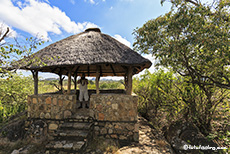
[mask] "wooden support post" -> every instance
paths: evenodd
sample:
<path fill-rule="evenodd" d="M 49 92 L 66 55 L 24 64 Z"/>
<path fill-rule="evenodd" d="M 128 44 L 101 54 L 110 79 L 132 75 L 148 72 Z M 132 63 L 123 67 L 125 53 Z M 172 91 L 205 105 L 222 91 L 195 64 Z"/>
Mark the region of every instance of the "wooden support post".
<path fill-rule="evenodd" d="M 76 93 L 77 85 L 77 72 L 76 74 L 75 72 L 73 81 L 74 83 L 74 89 Z"/>
<path fill-rule="evenodd" d="M 103 76 L 102 72 L 102 68 L 100 64 L 99 68 L 100 70 L 100 76 Z"/>
<path fill-rule="evenodd" d="M 77 77 L 78 75 L 77 75 L 78 74 L 78 70 L 79 70 L 80 66 L 76 66 L 73 68 L 73 71 L 74 69 L 76 70 L 74 71 L 74 79 L 73 79 L 73 82 L 74 82 L 74 89 L 76 94 L 76 89 L 77 89 Z M 75 68 L 76 68 L 76 69 Z"/>
<path fill-rule="evenodd" d="M 66 76 L 62 77 L 62 74 L 59 74 L 59 83 L 61 88 L 60 89 L 63 93 L 63 81 L 65 77 Z"/>
<path fill-rule="evenodd" d="M 31 70 L 33 71 L 30 72 L 32 72 L 34 80 L 34 95 L 38 95 L 38 71 Z"/>
<path fill-rule="evenodd" d="M 88 78 L 90 75 L 90 67 L 89 64 L 87 70 L 88 68 Z"/>
<path fill-rule="evenodd" d="M 71 90 L 71 68 L 68 72 L 68 85 L 67 94 L 70 94 Z"/>
<path fill-rule="evenodd" d="M 100 72 L 100 67 L 98 66 L 96 66 L 96 94 L 99 94 L 100 93 L 99 88 Z"/>
<path fill-rule="evenodd" d="M 131 95 L 132 93 L 132 79 L 133 73 L 133 69 L 130 65 L 130 67 L 128 67 L 127 78 L 127 86 L 126 93 L 127 95 Z"/>
<path fill-rule="evenodd" d="M 128 84 L 127 80 L 128 82 L 127 78 L 127 74 L 125 74 L 124 79 L 124 85 L 126 90 L 127 88 L 127 82 Z"/>

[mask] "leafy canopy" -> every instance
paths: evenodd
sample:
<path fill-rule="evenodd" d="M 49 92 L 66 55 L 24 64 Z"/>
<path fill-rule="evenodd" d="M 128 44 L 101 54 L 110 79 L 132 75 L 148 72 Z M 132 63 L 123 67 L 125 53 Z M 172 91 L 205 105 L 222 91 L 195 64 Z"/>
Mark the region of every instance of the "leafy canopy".
<path fill-rule="evenodd" d="M 21 63 L 15 62 L 19 59 L 25 58 L 26 57 L 32 55 L 39 45 L 43 44 L 44 42 L 43 40 L 35 37 L 36 38 L 31 37 L 26 39 L 25 41 L 10 37 L 11 32 L 8 26 L 5 30 L 5 28 L 0 26 L 0 77 L 9 76 L 11 76 L 12 72 L 8 71 L 13 69 L 15 69 L 19 68 L 23 61 L 25 63 L 30 63 L 36 61 L 34 60 L 22 61 L 21 59 Z M 39 59 L 36 57 L 34 57 L 34 59 Z M 13 64 L 14 66 L 11 65 Z"/>
<path fill-rule="evenodd" d="M 134 47 L 142 53 L 153 54 L 156 58 L 159 65 L 167 67 L 170 67 L 181 75 L 189 77 L 189 82 L 197 84 L 201 87 L 208 86 L 216 86 L 224 88 L 230 88 L 230 16 L 229 1 L 214 1 L 210 4 L 203 4 L 199 1 L 183 0 L 171 0 L 172 6 L 171 11 L 162 16 L 147 22 L 140 28 L 138 28 L 134 31 L 135 39 Z"/>

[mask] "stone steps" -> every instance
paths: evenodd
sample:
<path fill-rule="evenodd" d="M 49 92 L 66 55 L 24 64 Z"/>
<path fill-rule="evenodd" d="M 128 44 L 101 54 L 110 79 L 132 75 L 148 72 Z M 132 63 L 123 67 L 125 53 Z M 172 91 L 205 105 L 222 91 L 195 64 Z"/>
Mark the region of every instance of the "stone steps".
<path fill-rule="evenodd" d="M 63 123 L 60 128 L 64 130 L 68 129 L 83 130 L 88 130 L 92 127 L 92 123 L 79 122 L 75 123 L 77 122 L 65 122 L 67 123 Z"/>
<path fill-rule="evenodd" d="M 86 147 L 86 142 L 82 141 L 70 142 L 72 141 L 67 141 L 63 140 L 65 141 L 51 141 L 46 147 L 46 149 L 52 151 L 53 149 L 53 153 L 55 150 L 55 153 L 58 152 L 62 151 L 67 152 L 77 152 L 81 151 L 81 148 L 82 150 L 85 145 Z"/>
<path fill-rule="evenodd" d="M 55 154 L 62 153 L 71 154 L 82 153 L 82 152 L 86 147 L 88 143 L 92 136 L 93 124 L 93 119 L 90 117 L 85 116 L 73 115 L 70 119 L 66 120 L 59 128 L 59 129 L 54 132 L 53 136 L 53 140 L 49 142 L 46 147 L 47 151 L 49 151 L 49 154 Z"/>
<path fill-rule="evenodd" d="M 89 132 L 90 131 L 78 130 L 59 130 L 53 135 L 56 141 L 57 140 L 68 140 L 66 139 L 73 140 L 83 140 L 88 138 Z"/>

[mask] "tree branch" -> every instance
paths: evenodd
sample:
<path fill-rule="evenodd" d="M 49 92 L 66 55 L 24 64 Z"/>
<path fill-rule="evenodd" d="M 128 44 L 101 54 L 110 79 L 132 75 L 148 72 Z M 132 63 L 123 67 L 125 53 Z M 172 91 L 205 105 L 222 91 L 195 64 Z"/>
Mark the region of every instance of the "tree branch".
<path fill-rule="evenodd" d="M 7 27 L 7 29 L 4 35 L 0 38 L 0 42 L 6 38 L 4 37 L 7 37 L 8 32 L 9 34 L 9 27 Z"/>
<path fill-rule="evenodd" d="M 193 4 L 197 6 L 200 5 L 198 3 L 191 0 L 185 0 L 185 1 Z"/>

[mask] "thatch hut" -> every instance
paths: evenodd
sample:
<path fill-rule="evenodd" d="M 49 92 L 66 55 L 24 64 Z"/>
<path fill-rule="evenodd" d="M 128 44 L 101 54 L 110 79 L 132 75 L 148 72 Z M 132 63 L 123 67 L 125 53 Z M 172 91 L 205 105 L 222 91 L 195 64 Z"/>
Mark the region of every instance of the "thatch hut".
<path fill-rule="evenodd" d="M 138 141 L 137 108 L 138 97 L 132 94 L 132 76 L 151 66 L 151 62 L 143 57 L 139 54 L 110 36 L 102 33 L 99 28 L 90 28 L 79 34 L 71 36 L 50 45 L 39 51 L 31 56 L 19 61 L 18 62 L 21 69 L 31 70 L 34 78 L 34 95 L 28 96 L 28 116 L 27 129 L 39 119 L 46 123 L 47 128 L 47 135 L 53 139 L 47 147 L 49 149 L 58 151 L 62 150 L 67 151 L 78 151 L 85 147 L 86 143 L 90 137 L 88 136 L 96 135 L 119 140 L 120 141 Z M 96 76 L 96 92 L 90 96 L 90 108 L 85 110 L 76 110 L 77 98 L 76 93 L 71 93 L 71 77 L 74 76 L 75 91 L 76 89 L 76 83 L 77 76 L 82 74 L 84 73 L 88 76 Z M 68 75 L 68 86 L 67 95 L 58 93 L 44 94 L 38 94 L 38 71 L 43 72 L 51 72 L 59 75 L 60 79 L 60 83 L 62 86 L 63 75 Z M 126 90 L 122 93 L 111 93 L 101 94 L 99 88 L 99 78 L 106 76 L 124 76 Z M 73 140 L 68 141 L 68 137 L 72 137 Z M 46 130 L 46 129 L 38 129 L 41 130 Z"/>
<path fill-rule="evenodd" d="M 142 56 L 125 45 L 121 43 L 112 37 L 108 35 L 101 33 L 100 29 L 96 28 L 92 28 L 86 30 L 80 34 L 74 35 L 54 43 L 46 47 L 29 57 L 28 57 L 21 61 L 19 61 L 21 69 L 31 70 L 33 73 L 35 84 L 35 94 L 38 94 L 37 83 L 37 78 L 38 72 L 49 72 L 57 74 L 60 76 L 60 80 L 62 79 L 62 75 L 67 75 L 69 78 L 69 85 L 71 82 L 71 76 L 74 76 L 74 83 L 76 89 L 76 79 L 78 75 L 84 73 L 88 76 L 92 76 L 96 77 L 97 84 L 97 93 L 99 93 L 99 86 L 98 82 L 100 77 L 109 76 L 123 76 L 127 84 L 126 88 L 127 94 L 131 94 L 132 88 L 132 76 L 138 73 L 144 69 L 151 67 L 151 62 L 147 59 L 143 58 Z M 68 89 L 70 92 L 70 84 Z"/>

